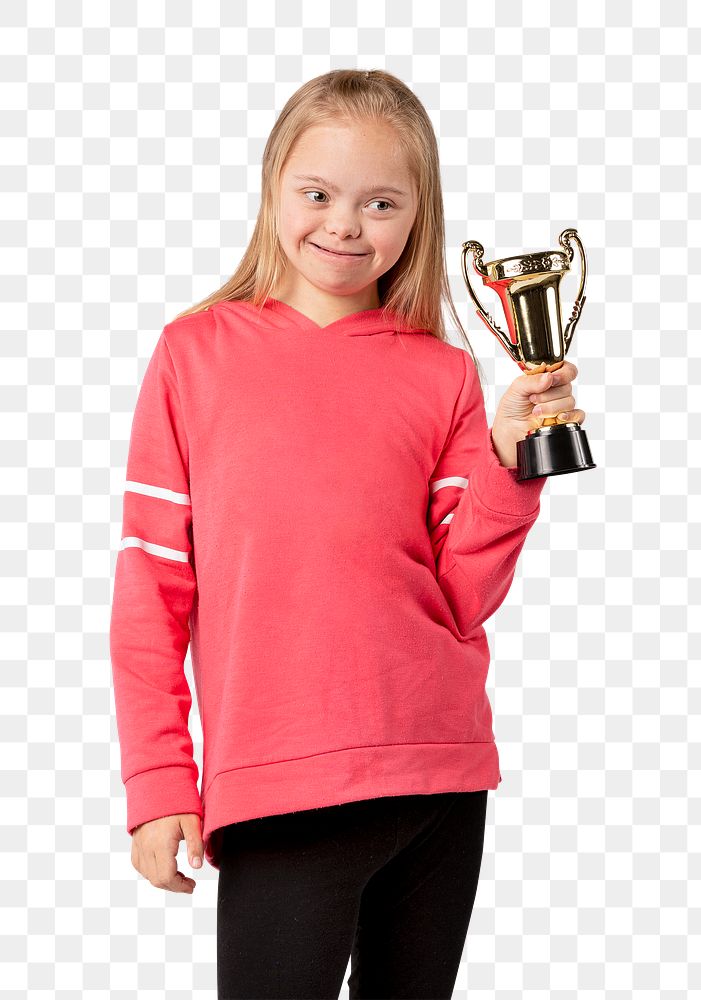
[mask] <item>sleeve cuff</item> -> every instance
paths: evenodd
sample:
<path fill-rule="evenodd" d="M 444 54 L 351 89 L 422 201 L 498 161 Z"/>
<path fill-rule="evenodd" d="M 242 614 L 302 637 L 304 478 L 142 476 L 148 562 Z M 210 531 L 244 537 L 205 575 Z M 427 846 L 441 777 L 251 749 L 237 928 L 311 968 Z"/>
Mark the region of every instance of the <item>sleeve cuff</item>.
<path fill-rule="evenodd" d="M 197 771 L 189 767 L 177 765 L 156 768 L 141 772 L 133 776 L 125 782 L 127 801 L 127 832 L 131 835 L 136 826 L 164 816 L 186 813 L 197 814 L 202 818 L 203 812 L 200 795 L 197 786 Z"/>
<path fill-rule="evenodd" d="M 486 437 L 484 447 L 479 460 L 472 470 L 470 478 L 472 490 L 484 507 L 495 513 L 523 517 L 531 516 L 538 513 L 541 494 L 548 477 L 519 481 L 517 467 L 503 467 L 494 449 L 490 428 Z"/>

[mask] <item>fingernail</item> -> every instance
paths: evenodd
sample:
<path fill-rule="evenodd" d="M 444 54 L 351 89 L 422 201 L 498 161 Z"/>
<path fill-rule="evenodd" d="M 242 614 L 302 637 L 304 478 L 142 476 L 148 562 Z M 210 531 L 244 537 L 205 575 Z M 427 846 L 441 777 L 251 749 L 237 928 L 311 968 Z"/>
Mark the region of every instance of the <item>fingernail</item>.
<path fill-rule="evenodd" d="M 200 868 L 202 864 L 202 860 L 201 858 L 196 856 L 192 860 L 192 867 L 196 868 Z"/>
<path fill-rule="evenodd" d="M 558 420 L 563 421 L 567 420 L 570 416 L 570 412 L 562 412 L 558 414 Z"/>

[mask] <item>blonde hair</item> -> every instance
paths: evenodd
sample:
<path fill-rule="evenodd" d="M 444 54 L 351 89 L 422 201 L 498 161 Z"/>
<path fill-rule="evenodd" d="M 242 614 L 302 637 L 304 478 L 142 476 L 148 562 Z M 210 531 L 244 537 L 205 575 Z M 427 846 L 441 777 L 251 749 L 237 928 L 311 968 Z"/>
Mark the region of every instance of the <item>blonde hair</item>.
<path fill-rule="evenodd" d="M 262 159 L 261 205 L 253 233 L 238 267 L 230 279 L 213 294 L 179 314 L 177 318 L 205 310 L 219 301 L 244 299 L 261 308 L 267 297 L 272 296 L 286 265 L 286 257 L 279 242 L 277 225 L 281 174 L 294 143 L 307 128 L 321 124 L 344 125 L 368 120 L 382 123 L 395 132 L 417 187 L 418 200 L 416 217 L 404 249 L 396 264 L 378 279 L 378 294 L 381 306 L 396 313 L 403 323 L 428 329 L 439 340 L 448 341 L 441 307 L 444 300 L 482 382 L 482 370 L 455 309 L 446 272 L 444 216 L 437 140 L 427 110 L 410 88 L 395 76 L 383 70 L 336 69 L 307 81 L 290 97 L 277 118 L 266 143 Z"/>

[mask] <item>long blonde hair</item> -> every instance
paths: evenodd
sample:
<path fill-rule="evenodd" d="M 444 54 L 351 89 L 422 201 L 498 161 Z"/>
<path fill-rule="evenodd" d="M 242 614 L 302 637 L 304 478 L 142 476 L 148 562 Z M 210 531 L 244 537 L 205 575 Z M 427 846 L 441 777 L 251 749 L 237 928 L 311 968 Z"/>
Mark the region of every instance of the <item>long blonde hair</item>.
<path fill-rule="evenodd" d="M 458 316 L 450 289 L 445 262 L 445 229 L 438 146 L 432 123 L 421 101 L 404 82 L 384 70 L 336 69 L 305 82 L 287 101 L 270 132 L 262 158 L 261 203 L 255 227 L 239 265 L 229 280 L 210 296 L 179 314 L 176 318 L 203 311 L 219 301 L 246 299 L 259 308 L 273 294 L 287 262 L 279 241 L 277 225 L 281 174 L 294 143 L 307 128 L 322 124 L 350 124 L 369 119 L 394 129 L 417 187 L 418 201 L 416 217 L 400 259 L 378 281 L 378 294 L 381 306 L 396 313 L 403 323 L 429 329 L 438 340 L 448 341 L 441 306 L 445 302 L 461 338 L 477 369 L 481 385 L 483 373 Z"/>

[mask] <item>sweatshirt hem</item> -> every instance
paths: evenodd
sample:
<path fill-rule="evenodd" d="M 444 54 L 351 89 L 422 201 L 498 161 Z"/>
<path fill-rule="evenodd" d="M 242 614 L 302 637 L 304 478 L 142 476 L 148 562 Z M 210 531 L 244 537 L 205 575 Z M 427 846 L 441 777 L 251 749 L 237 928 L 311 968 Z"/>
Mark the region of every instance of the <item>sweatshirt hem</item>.
<path fill-rule="evenodd" d="M 297 759 L 236 768 L 221 772 L 212 779 L 203 798 L 204 819 L 203 836 L 205 857 L 214 868 L 219 869 L 222 827 L 250 819 L 340 804 L 353 801 L 388 796 L 496 789 L 502 780 L 496 743 L 492 741 L 449 743 L 420 743 L 350 748 Z"/>

